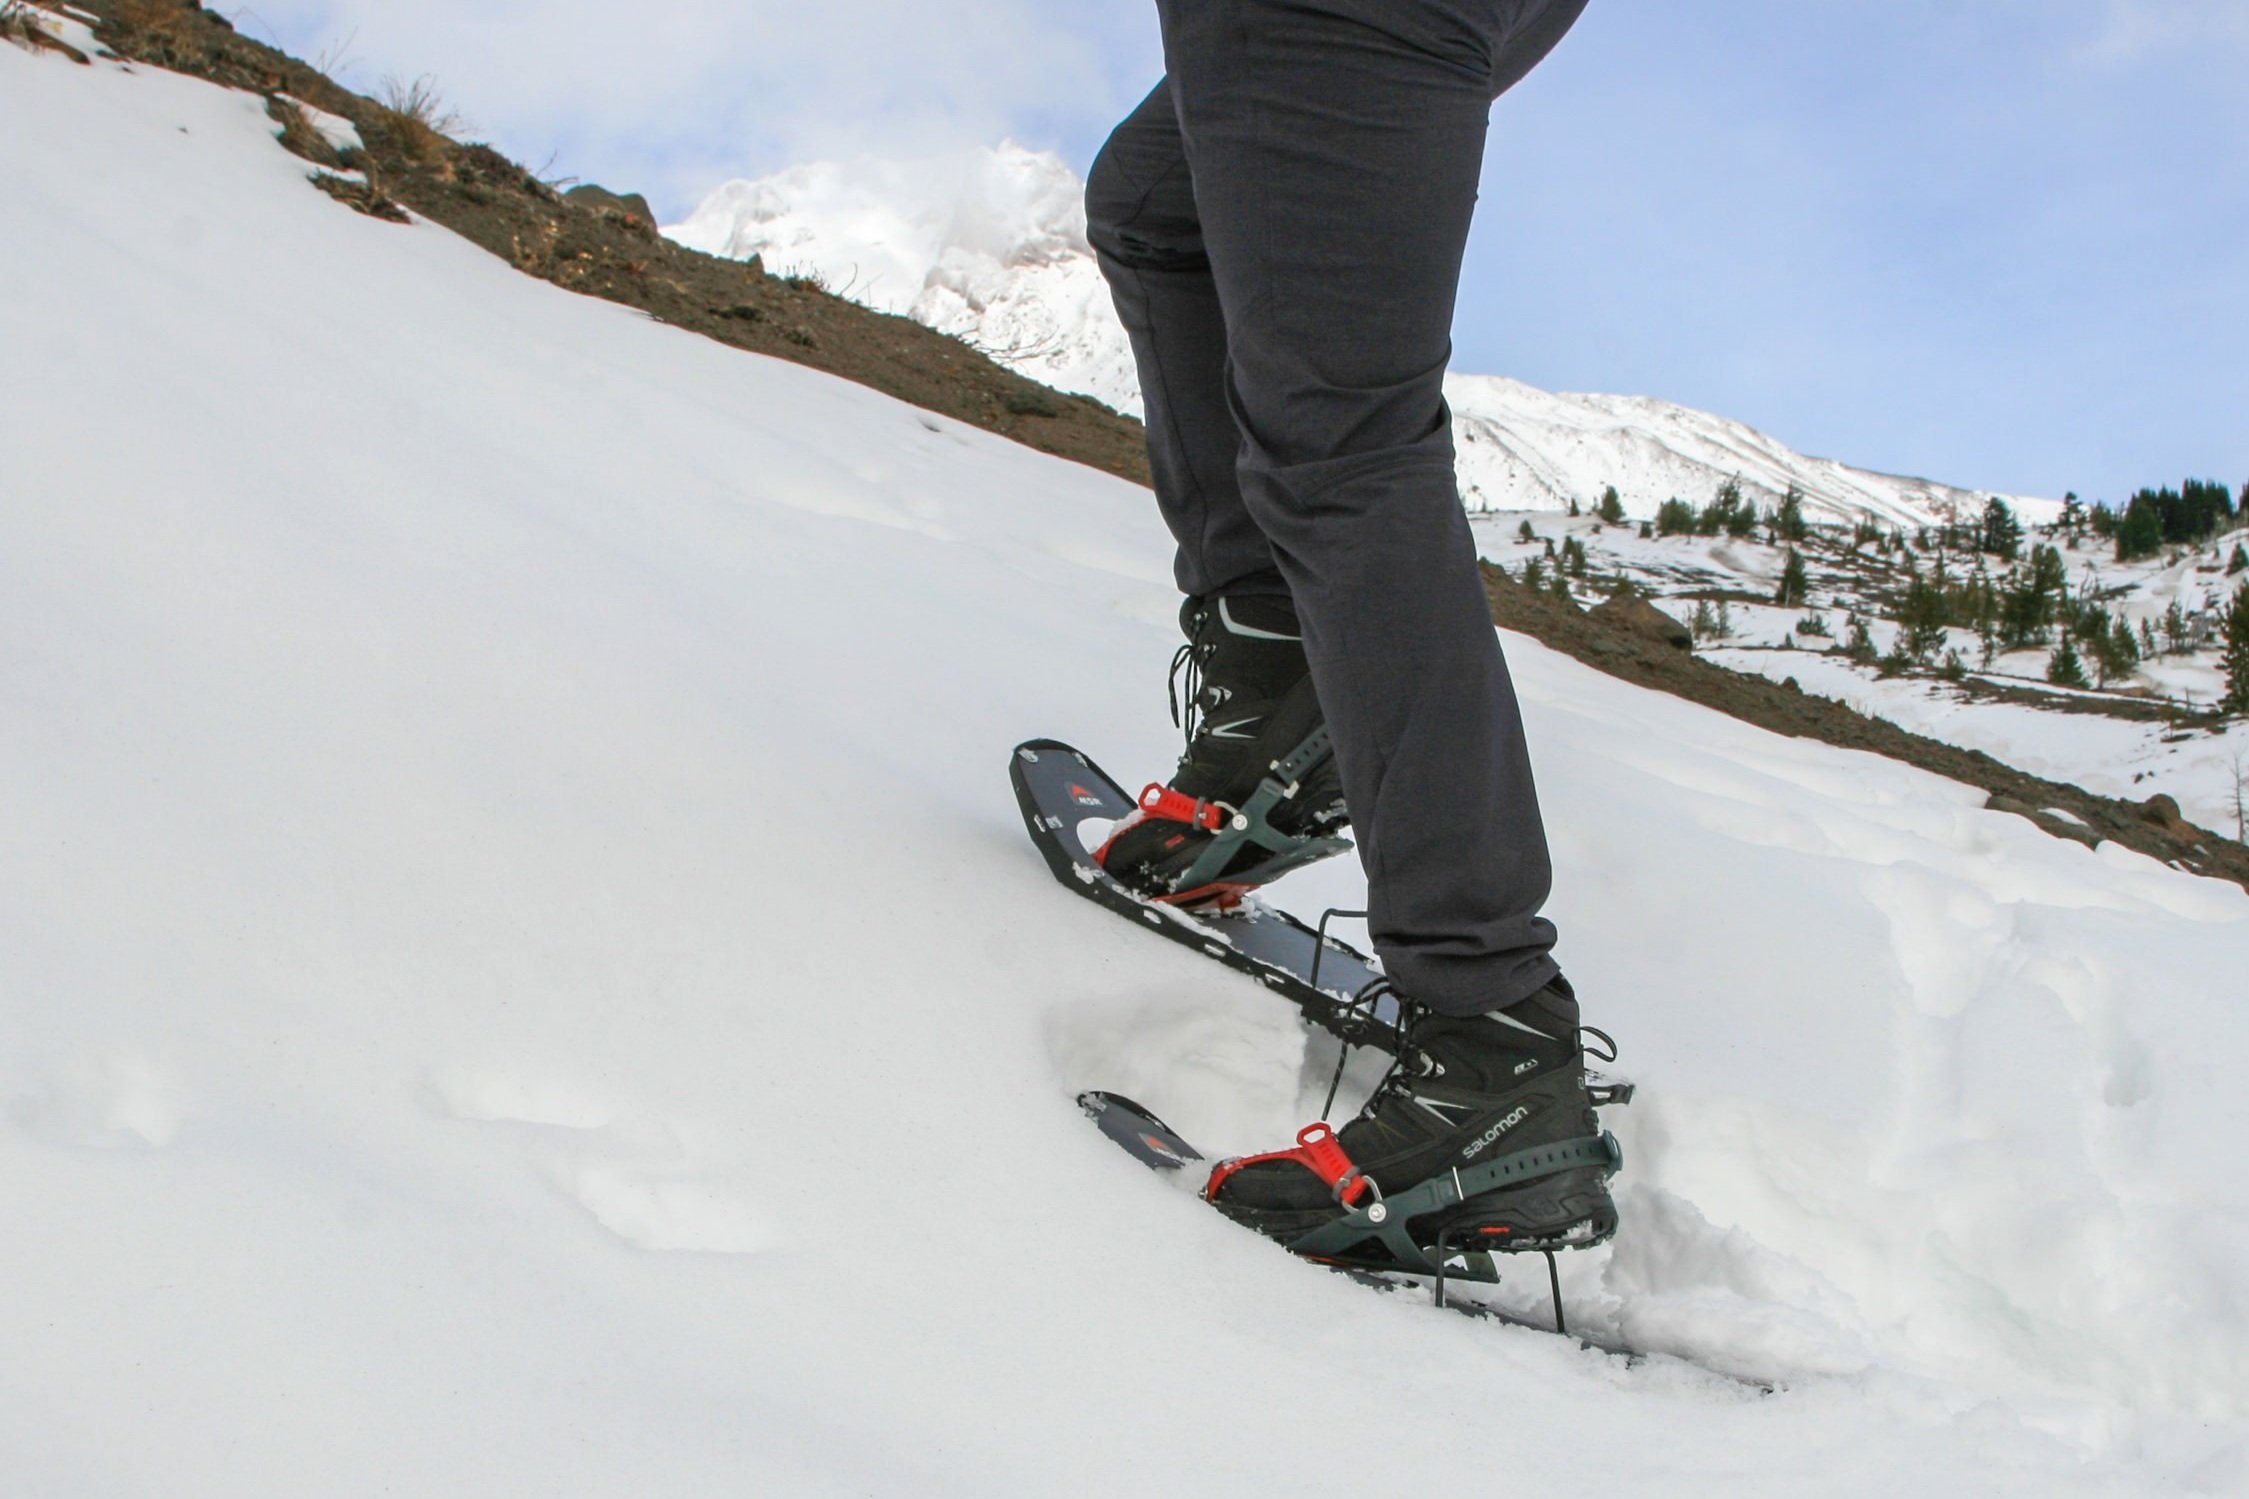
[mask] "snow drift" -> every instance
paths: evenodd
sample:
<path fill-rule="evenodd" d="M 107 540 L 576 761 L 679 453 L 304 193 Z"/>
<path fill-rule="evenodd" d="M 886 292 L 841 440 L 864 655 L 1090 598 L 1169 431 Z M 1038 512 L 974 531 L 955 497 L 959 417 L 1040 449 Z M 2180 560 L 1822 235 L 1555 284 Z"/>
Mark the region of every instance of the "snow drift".
<path fill-rule="evenodd" d="M 308 187 L 253 96 L 0 48 L 0 1159 L 0 1486 L 21 1495 L 1317 1493 L 1372 1465 L 1399 1491 L 2094 1494 L 2240 1490 L 2249 1428 L 2249 1171 L 2240 1158 L 2249 1031 L 2234 1000 L 2249 897 L 2118 852 L 2063 845 L 1910 768 L 1766 735 L 1511 639 L 1556 836 L 1564 960 L 1644 1088 L 1625 1130 L 1624 1236 L 1566 1267 L 1581 1318 L 1778 1386 L 1769 1396 L 1662 1357 L 1631 1368 L 1546 1335 L 1482 1325 L 1295 1264 L 1125 1161 L 1070 1105 L 1089 1084 L 1133 1092 L 1221 1151 L 1282 1141 L 1329 1057 L 1261 990 L 1058 891 L 1021 836 L 1003 774 L 1007 746 L 1035 731 L 1075 738 L 1127 774 L 1166 764 L 1167 558 L 1144 493 L 804 369 L 747 356 L 526 278 L 442 231 L 359 218 Z M 1352 872 L 1330 867 L 1293 899 L 1350 899 Z"/>

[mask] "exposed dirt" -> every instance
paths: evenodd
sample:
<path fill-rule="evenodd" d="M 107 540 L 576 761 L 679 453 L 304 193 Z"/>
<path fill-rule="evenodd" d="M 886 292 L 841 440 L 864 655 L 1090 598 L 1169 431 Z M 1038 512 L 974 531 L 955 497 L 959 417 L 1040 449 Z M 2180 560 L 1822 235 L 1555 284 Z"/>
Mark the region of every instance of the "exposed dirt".
<path fill-rule="evenodd" d="M 265 95 L 287 145 L 314 166 L 312 184 L 355 210 L 400 221 L 410 209 L 554 285 L 626 305 L 731 346 L 818 368 L 932 411 L 1143 484 L 1148 476 L 1141 426 L 1085 397 L 1065 395 L 1014 374 L 962 343 L 906 319 L 875 313 L 799 279 L 768 276 L 759 266 L 709 257 L 665 241 L 629 200 L 607 195 L 564 196 L 488 146 L 455 142 L 424 121 L 347 90 L 304 63 L 236 33 L 227 21 L 190 0 L 77 0 L 79 10 L 100 18 L 97 34 L 118 56 Z M 1786 685 L 1716 667 L 1644 634 L 1590 617 L 1573 604 L 1521 586 L 1487 563 L 1485 572 L 1495 620 L 1622 679 L 1689 699 L 1776 732 L 1878 753 L 1985 790 L 1994 808 L 2019 813 L 2053 835 L 2087 843 L 2112 840 L 2182 869 L 2249 886 L 2249 848 L 2182 822 L 2166 797 L 2139 806 L 2023 774 L 1985 755 L 1933 741 Z M 367 149 L 339 158 L 280 96 L 290 96 L 353 122 Z"/>
<path fill-rule="evenodd" d="M 354 207 L 390 218 L 398 204 L 450 229 L 529 273 L 574 291 L 620 303 L 732 346 L 818 368 L 1028 446 L 1144 483 L 1148 473 L 1141 426 L 1090 399 L 1060 393 L 1016 375 L 963 344 L 906 319 L 873 312 L 803 281 L 766 275 L 757 265 L 718 259 L 673 245 L 640 215 L 601 203 L 569 200 L 487 146 L 454 142 L 422 121 L 343 88 L 302 62 L 236 33 L 227 21 L 187 0 L 87 0 L 82 9 L 102 19 L 96 33 L 117 55 L 266 95 L 286 94 L 353 122 L 368 148 L 343 164 L 366 175 L 364 185 L 322 180 L 323 189 Z M 305 148 L 305 132 L 290 131 L 285 139 L 318 165 L 339 164 Z"/>
<path fill-rule="evenodd" d="M 2107 717 L 2132 722 L 2168 724 L 2179 730 L 2223 731 L 2224 716 L 2209 710 L 2185 708 L 2163 699 L 2112 692 L 2096 696 L 2064 692 L 2047 692 L 1972 674 L 1955 685 L 1962 693 L 1980 700 L 2001 702 L 2067 715 Z"/>
<path fill-rule="evenodd" d="M 1995 809 L 2018 813 L 2053 835 L 2085 843 L 2110 840 L 2184 870 L 2249 886 L 2249 847 L 2184 822 L 2171 798 L 2157 797 L 2144 804 L 2097 796 L 2078 787 L 2030 776 L 1984 754 L 1928 739 L 1786 683 L 1727 670 L 1638 632 L 1606 622 L 1545 591 L 1527 588 L 1491 564 L 1483 566 L 1495 620 L 1622 680 L 1677 695 L 1775 732 L 1887 756 L 1980 789 Z"/>

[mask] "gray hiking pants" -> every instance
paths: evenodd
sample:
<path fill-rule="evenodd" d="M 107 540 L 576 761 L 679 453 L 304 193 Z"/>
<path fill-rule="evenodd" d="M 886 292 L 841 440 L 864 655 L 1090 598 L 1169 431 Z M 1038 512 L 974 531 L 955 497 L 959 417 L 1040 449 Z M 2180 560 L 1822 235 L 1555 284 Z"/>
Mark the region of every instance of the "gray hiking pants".
<path fill-rule="evenodd" d="M 1293 596 L 1369 883 L 1371 939 L 1400 991 L 1435 1010 L 1464 1015 L 1518 1002 L 1555 977 L 1553 926 L 1539 915 L 1552 873 L 1518 706 L 1493 628 L 1455 478 L 1449 412 L 1442 395 L 1459 269 L 1476 194 L 1490 101 L 1530 70 L 1577 18 L 1586 0 L 1159 0 L 1168 77 L 1111 136 L 1088 177 L 1088 230 L 1137 357 L 1157 499 L 1179 546 L 1176 581 L 1188 595 L 1287 594 Z"/>

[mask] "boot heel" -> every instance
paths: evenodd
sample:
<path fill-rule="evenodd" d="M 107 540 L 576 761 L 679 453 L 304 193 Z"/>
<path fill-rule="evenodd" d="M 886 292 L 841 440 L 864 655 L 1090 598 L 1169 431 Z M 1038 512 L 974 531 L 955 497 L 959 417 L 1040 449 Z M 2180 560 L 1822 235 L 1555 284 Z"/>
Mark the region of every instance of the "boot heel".
<path fill-rule="evenodd" d="M 1505 1253 L 1589 1246 L 1606 1241 L 1617 1231 L 1618 1215 L 1607 1185 L 1608 1172 L 1582 1166 L 1524 1184 L 1470 1198 L 1429 1226 L 1431 1238 L 1455 1247 Z"/>

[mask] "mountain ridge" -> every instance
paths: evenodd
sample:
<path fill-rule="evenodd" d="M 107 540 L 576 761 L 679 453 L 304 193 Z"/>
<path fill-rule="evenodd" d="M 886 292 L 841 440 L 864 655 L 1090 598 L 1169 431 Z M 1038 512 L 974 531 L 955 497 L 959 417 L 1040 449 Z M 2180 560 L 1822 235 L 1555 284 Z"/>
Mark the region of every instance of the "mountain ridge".
<path fill-rule="evenodd" d="M 1022 374 L 1137 416 L 1142 411 L 1131 356 L 1086 239 L 1081 184 L 1059 156 L 1006 142 L 997 147 L 913 164 L 874 159 L 802 164 L 763 178 L 733 180 L 712 191 L 686 219 L 663 230 L 675 242 L 727 259 L 758 257 L 770 271 L 811 276 L 837 293 L 951 334 Z M 1448 377 L 1463 502 L 1472 510 L 1556 510 L 1593 505 L 1613 483 L 1633 516 L 1648 519 L 1668 497 L 1705 502 L 1729 479 L 1760 505 L 1777 506 L 1793 486 L 1817 519 L 1910 528 L 1970 517 L 1994 494 L 1806 455 L 1741 422 L 1653 397 L 1549 392 L 1504 376 L 1456 372 Z M 2026 518 L 2049 519 L 2059 502 L 2003 494 Z"/>

